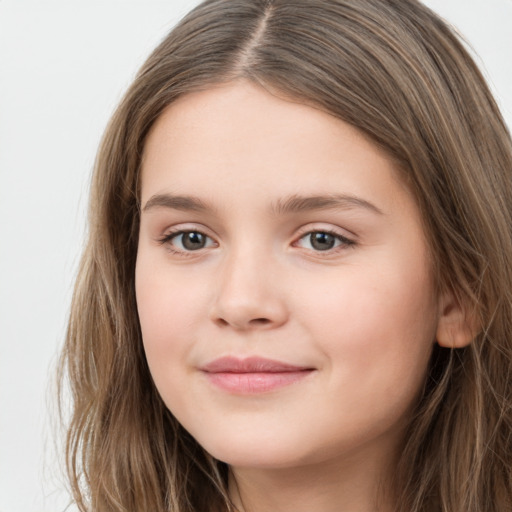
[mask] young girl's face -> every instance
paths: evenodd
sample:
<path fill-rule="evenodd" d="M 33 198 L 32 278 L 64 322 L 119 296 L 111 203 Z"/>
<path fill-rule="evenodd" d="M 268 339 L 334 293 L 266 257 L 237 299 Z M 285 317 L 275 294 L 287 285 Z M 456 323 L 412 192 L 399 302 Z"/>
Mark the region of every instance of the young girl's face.
<path fill-rule="evenodd" d="M 211 455 L 236 467 L 281 468 L 358 457 L 391 457 L 401 437 L 406 418 L 422 387 L 438 324 L 439 306 L 434 290 L 427 247 L 418 209 L 392 161 L 353 127 L 312 107 L 278 98 L 249 83 L 241 81 L 184 96 L 168 108 L 157 121 L 146 144 L 142 165 L 141 222 L 136 272 L 136 292 L 144 345 L 151 373 L 163 400 L 178 420 Z"/>

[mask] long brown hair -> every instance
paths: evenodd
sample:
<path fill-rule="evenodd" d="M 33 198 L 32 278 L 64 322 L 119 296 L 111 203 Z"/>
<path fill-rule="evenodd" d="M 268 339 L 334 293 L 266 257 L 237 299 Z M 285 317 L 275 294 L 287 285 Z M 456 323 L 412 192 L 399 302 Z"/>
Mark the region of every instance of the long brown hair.
<path fill-rule="evenodd" d="M 61 367 L 61 377 L 67 374 L 74 405 L 66 443 L 67 467 L 75 499 L 81 511 L 109 512 L 232 511 L 226 488 L 227 465 L 214 460 L 180 426 L 162 402 L 150 376 L 143 351 L 134 292 L 134 276 L 139 220 L 139 172 L 146 135 L 163 110 L 181 95 L 244 77 L 271 91 L 318 107 L 358 128 L 395 158 L 419 205 L 432 252 L 437 288 L 451 290 L 482 327 L 467 349 L 435 348 L 423 394 L 409 425 L 394 483 L 398 497 L 397 510 L 405 512 L 502 512 L 512 509 L 512 299 L 512 147 L 510 136 L 483 77 L 457 37 L 441 19 L 416 0 L 207 0 L 187 15 L 149 57 L 112 118 L 99 150 L 92 184 L 88 239 L 77 279 Z"/>

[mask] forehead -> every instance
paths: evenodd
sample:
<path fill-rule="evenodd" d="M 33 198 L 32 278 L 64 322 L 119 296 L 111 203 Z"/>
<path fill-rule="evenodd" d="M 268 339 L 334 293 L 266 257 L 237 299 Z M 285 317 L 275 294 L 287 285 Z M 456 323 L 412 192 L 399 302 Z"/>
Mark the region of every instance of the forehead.
<path fill-rule="evenodd" d="M 369 200 L 386 197 L 390 205 L 406 192 L 398 176 L 397 167 L 390 157 L 356 129 L 339 119 L 313 107 L 278 97 L 249 82 L 240 81 L 183 96 L 165 110 L 154 125 L 146 142 L 142 165 L 142 204 L 153 194 L 168 192 L 216 196 L 228 202 L 233 195 L 255 194 L 259 192 L 267 198 L 278 200 L 281 195 L 322 195 L 330 193 L 364 196 Z"/>

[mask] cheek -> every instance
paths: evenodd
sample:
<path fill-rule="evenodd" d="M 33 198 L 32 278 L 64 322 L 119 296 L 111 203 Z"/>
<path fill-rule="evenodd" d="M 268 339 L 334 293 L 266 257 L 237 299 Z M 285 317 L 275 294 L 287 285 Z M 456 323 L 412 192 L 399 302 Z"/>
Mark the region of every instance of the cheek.
<path fill-rule="evenodd" d="M 412 398 L 422 384 L 435 338 L 437 322 L 437 309 L 428 272 L 416 264 L 407 266 L 403 265 L 352 268 L 344 274 L 343 279 L 330 278 L 316 288 L 317 293 L 308 295 L 297 290 L 295 296 L 310 297 L 300 305 L 300 317 L 306 329 L 313 330 L 316 342 L 331 366 L 333 377 L 339 386 L 353 386 L 366 389 L 369 395 L 392 393 L 395 397 L 403 392 Z M 336 282 L 344 283 L 339 286 L 331 286 Z"/>
<path fill-rule="evenodd" d="M 157 379 L 160 366 L 176 364 L 178 360 L 176 356 L 187 349 L 180 340 L 190 339 L 192 333 L 196 332 L 199 319 L 204 314 L 204 310 L 201 306 L 201 296 L 205 287 L 195 280 L 184 279 L 182 272 L 170 273 L 163 265 L 145 258 L 142 254 L 138 259 L 136 271 L 136 299 L 144 346 L 147 358 L 151 371 Z"/>
<path fill-rule="evenodd" d="M 369 439 L 383 432 L 392 432 L 397 425 L 403 425 L 417 399 L 424 381 L 433 345 L 436 321 L 434 304 L 428 293 L 428 281 L 415 282 L 418 287 L 411 287 L 403 281 L 381 272 L 354 273 L 353 279 L 346 276 L 344 287 L 317 294 L 316 299 L 306 306 L 303 313 L 304 322 L 309 321 L 309 326 L 315 326 L 315 344 L 325 355 L 327 381 L 324 395 L 316 397 L 314 403 L 319 404 L 315 412 L 318 424 L 329 426 L 325 434 L 326 439 L 335 439 L 341 424 L 356 438 Z M 331 406 L 320 407 L 325 403 Z"/>
<path fill-rule="evenodd" d="M 150 262 L 140 257 L 137 263 L 136 276 L 136 298 L 145 355 L 152 378 L 164 402 L 173 413 L 180 413 L 187 409 L 187 400 L 188 394 L 185 389 L 190 370 L 186 363 L 189 359 L 190 351 L 194 345 L 193 341 L 197 336 L 199 319 L 204 313 L 199 296 L 205 289 L 195 280 L 185 280 L 182 272 L 170 273 L 166 263 Z"/>
<path fill-rule="evenodd" d="M 373 329 L 382 334 L 395 330 L 400 337 L 407 337 L 410 332 L 435 323 L 435 302 L 431 293 L 431 286 L 427 277 L 414 272 L 384 271 L 380 269 L 369 270 L 362 267 L 343 272 L 343 276 L 327 275 L 321 280 L 317 279 L 314 288 L 306 279 L 301 289 L 295 286 L 296 308 L 299 312 L 298 317 L 310 318 L 312 323 L 320 327 L 327 335 L 350 334 L 352 338 L 361 341 L 361 334 Z M 368 338 L 368 342 L 376 341 Z"/>

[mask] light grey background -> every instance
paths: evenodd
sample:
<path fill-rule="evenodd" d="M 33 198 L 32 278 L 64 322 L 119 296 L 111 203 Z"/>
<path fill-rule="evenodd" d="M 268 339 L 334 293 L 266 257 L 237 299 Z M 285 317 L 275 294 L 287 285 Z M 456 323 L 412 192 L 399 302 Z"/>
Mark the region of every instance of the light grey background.
<path fill-rule="evenodd" d="M 77 265 L 84 231 L 89 176 L 99 139 L 110 114 L 147 54 L 177 21 L 198 2 L 194 0 L 0 0 L 0 512 L 55 512 L 64 510 L 67 500 L 55 452 L 50 419 L 53 413 L 47 399 L 51 370 L 63 339 L 73 280 Z M 427 4 L 457 26 L 479 55 L 478 61 L 490 82 L 510 127 L 512 119 L 512 0 L 427 0 Z"/>

